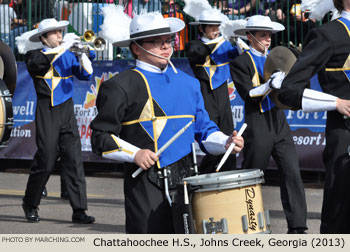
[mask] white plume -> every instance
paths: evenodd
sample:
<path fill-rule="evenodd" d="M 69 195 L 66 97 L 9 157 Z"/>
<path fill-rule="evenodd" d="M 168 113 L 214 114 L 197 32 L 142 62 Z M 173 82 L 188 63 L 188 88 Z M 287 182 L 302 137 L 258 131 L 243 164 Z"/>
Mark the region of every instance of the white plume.
<path fill-rule="evenodd" d="M 209 3 L 207 0 L 184 0 L 185 4 L 183 11 L 187 14 L 192 17 L 197 21 L 200 15 L 204 10 L 208 10 L 213 8 Z"/>
<path fill-rule="evenodd" d="M 124 12 L 123 6 L 119 5 L 110 4 L 102 8 L 102 11 L 104 18 L 103 24 L 101 26 L 101 31 L 100 35 L 109 42 L 112 43 L 124 40 L 129 39 L 130 32 L 129 30 L 130 24 L 132 19 L 126 14 Z"/>
<path fill-rule="evenodd" d="M 237 36 L 234 32 L 235 30 L 245 28 L 246 26 L 247 21 L 243 19 L 238 19 L 240 20 L 229 20 L 221 24 L 219 28 L 220 31 L 225 40 L 231 40 L 232 37 L 237 37 Z M 244 35 L 243 38 L 245 37 Z"/>
<path fill-rule="evenodd" d="M 43 48 L 43 44 L 40 42 L 32 42 L 29 40 L 29 36 L 30 37 L 37 32 L 37 29 L 36 29 L 24 33 L 19 36 L 18 35 L 15 39 L 18 50 L 20 54 L 26 54 L 27 51 Z"/>
<path fill-rule="evenodd" d="M 302 11 L 309 11 L 310 13 L 310 18 L 312 19 L 321 20 L 325 15 L 327 13 L 332 10 L 333 14 L 332 20 L 333 19 L 338 16 L 337 11 L 334 6 L 333 1 L 334 0 L 302 0 L 301 7 Z"/>

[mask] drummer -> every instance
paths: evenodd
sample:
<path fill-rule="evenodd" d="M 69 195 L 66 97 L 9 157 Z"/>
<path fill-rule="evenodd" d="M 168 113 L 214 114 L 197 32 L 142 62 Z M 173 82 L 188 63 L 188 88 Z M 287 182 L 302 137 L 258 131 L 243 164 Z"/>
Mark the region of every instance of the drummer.
<path fill-rule="evenodd" d="M 113 45 L 118 47 L 129 46 L 136 60 L 136 68 L 125 71 L 104 82 L 99 91 L 96 104 L 98 110 L 98 114 L 91 124 L 92 132 L 91 142 L 93 151 L 103 157 L 116 160 L 125 164 L 124 185 L 126 221 L 126 233 L 174 233 L 171 207 L 165 195 L 166 190 L 165 181 L 169 182 L 170 190 L 185 177 L 189 176 L 192 163 L 191 146 L 195 139 L 200 145 L 203 151 L 214 155 L 223 154 L 232 142 L 236 144 L 232 153 L 240 152 L 244 144 L 243 138 L 238 136 L 235 130 L 229 137 L 220 131 L 214 122 L 210 121 L 208 114 L 205 109 L 198 80 L 184 73 L 172 65 L 170 59 L 173 51 L 174 39 L 173 35 L 185 28 L 184 22 L 177 18 L 165 19 L 158 13 L 147 13 L 134 17 L 130 25 L 130 34 L 127 39 L 116 41 Z M 155 153 L 173 136 L 183 127 L 191 121 L 195 122 L 158 157 Z M 161 180 L 162 171 L 168 168 L 168 180 Z M 140 166 L 144 171 L 135 178 L 131 176 Z M 118 35 L 118 29 L 113 22 L 114 33 Z"/>
<path fill-rule="evenodd" d="M 281 198 L 288 225 L 288 233 L 304 234 L 307 228 L 306 223 L 306 205 L 305 194 L 300 172 L 297 153 L 292 138 L 289 126 L 285 117 L 284 111 L 275 106 L 268 95 L 270 91 L 280 88 L 282 82 L 285 75 L 283 72 L 275 72 L 267 82 L 263 81 L 263 71 L 265 62 L 271 42 L 271 38 L 272 34 L 284 30 L 284 26 L 276 22 L 272 22 L 268 16 L 255 15 L 250 17 L 247 22 L 246 27 L 236 30 L 235 34 L 244 36 L 246 35 L 250 43 L 250 49 L 233 60 L 230 65 L 232 78 L 239 94 L 245 102 L 245 121 L 249 126 L 243 135 L 246 143 L 246 147 L 243 151 L 243 160 L 242 169 L 257 168 L 263 170 L 267 168 L 271 155 L 276 162 L 281 178 Z"/>

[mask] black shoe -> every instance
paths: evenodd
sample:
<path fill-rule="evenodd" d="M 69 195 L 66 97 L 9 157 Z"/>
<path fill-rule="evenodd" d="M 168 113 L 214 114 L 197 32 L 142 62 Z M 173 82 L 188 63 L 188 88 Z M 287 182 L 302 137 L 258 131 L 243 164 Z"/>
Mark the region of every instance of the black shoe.
<path fill-rule="evenodd" d="M 74 210 L 73 213 L 72 218 L 72 222 L 75 223 L 86 224 L 93 223 L 95 220 L 95 218 L 91 216 L 88 216 L 85 212 L 85 210 Z"/>
<path fill-rule="evenodd" d="M 60 194 L 61 199 L 68 200 L 69 198 L 68 193 L 66 192 L 61 192 L 61 196 Z"/>
<path fill-rule="evenodd" d="M 42 197 L 46 197 L 47 195 L 47 191 L 46 187 L 45 187 L 42 193 Z"/>
<path fill-rule="evenodd" d="M 32 207 L 27 204 L 24 201 L 22 204 L 22 207 L 24 211 L 26 219 L 30 222 L 39 222 L 40 220 L 40 218 L 38 214 L 38 208 L 36 207 Z"/>
<path fill-rule="evenodd" d="M 308 234 L 304 231 L 307 229 L 303 228 L 297 228 L 293 229 L 289 229 L 287 233 L 288 234 Z"/>

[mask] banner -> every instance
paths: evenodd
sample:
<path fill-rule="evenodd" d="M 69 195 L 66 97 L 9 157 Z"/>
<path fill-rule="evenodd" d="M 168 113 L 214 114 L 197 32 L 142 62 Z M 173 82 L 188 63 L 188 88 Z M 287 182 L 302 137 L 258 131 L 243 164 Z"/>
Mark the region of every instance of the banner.
<path fill-rule="evenodd" d="M 8 146 L 0 152 L 0 158 L 13 159 L 32 159 L 36 150 L 35 139 L 35 121 L 36 95 L 33 82 L 23 62 L 17 62 L 18 76 L 16 90 L 13 98 L 14 126 Z M 98 113 L 95 104 L 98 91 L 101 84 L 116 74 L 123 71 L 134 67 L 135 60 L 117 60 L 115 61 L 93 61 L 94 77 L 91 81 L 81 81 L 75 78 L 74 103 L 74 111 L 77 119 L 81 140 L 84 161 L 102 162 L 111 162 L 98 156 L 91 152 L 91 147 L 90 140 L 91 134 L 90 123 Z M 292 111 L 286 110 L 285 113 L 291 128 L 293 137 L 299 156 L 300 166 L 302 170 L 306 170 L 323 171 L 322 154 L 325 144 L 324 132 L 326 119 L 327 115 L 326 112 L 308 113 L 304 113 L 301 111 Z M 244 103 L 231 81 L 228 86 L 229 95 L 231 102 L 231 107 L 235 128 L 238 130 L 244 122 Z M 188 74 L 194 76 L 188 63 L 187 59 L 172 59 L 175 66 Z M 319 90 L 320 88 L 316 76 L 311 81 L 311 88 Z M 275 168 L 276 164 L 271 160 L 269 167 Z M 238 167 L 242 158 L 240 154 L 238 157 Z"/>

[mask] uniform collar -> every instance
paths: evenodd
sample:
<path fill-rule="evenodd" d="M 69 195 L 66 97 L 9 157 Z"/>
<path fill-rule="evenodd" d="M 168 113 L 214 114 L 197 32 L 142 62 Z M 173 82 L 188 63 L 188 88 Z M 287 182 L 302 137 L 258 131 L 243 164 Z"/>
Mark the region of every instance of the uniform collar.
<path fill-rule="evenodd" d="M 162 70 L 159 68 L 155 66 L 139 60 L 136 60 L 136 67 L 140 68 L 146 71 L 157 73 L 163 73 L 167 71 L 168 66 L 166 66 L 166 68 Z"/>
<path fill-rule="evenodd" d="M 342 17 L 350 21 L 350 12 L 342 11 L 341 16 Z"/>
<path fill-rule="evenodd" d="M 216 38 L 211 40 L 203 36 L 201 38 L 202 42 L 206 43 L 210 42 L 214 43 L 217 42 L 221 40 L 222 36 L 220 36 Z"/>
<path fill-rule="evenodd" d="M 262 57 L 266 57 L 267 55 L 268 54 L 264 54 L 251 47 L 250 48 L 251 53 L 252 53 L 257 56 Z"/>

